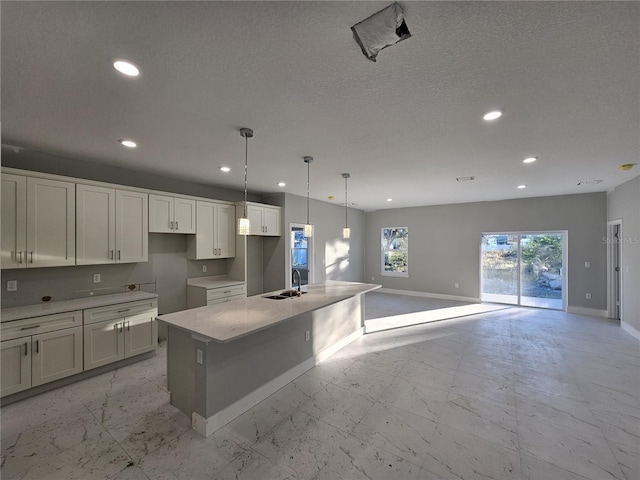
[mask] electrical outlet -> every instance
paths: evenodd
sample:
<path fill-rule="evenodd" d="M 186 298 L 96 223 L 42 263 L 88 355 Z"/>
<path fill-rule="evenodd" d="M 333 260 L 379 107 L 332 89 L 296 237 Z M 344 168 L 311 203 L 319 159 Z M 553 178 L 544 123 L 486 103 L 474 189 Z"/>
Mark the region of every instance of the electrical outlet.
<path fill-rule="evenodd" d="M 456 289 L 459 288 L 459 282 L 458 284 L 456 281 L 455 286 Z"/>
<path fill-rule="evenodd" d="M 584 263 L 585 268 L 590 268 L 591 264 L 590 266 L 590 262 L 585 262 L 585 265 Z"/>
<path fill-rule="evenodd" d="M 17 280 L 9 280 L 11 281 L 7 281 L 7 291 L 18 291 Z"/>
<path fill-rule="evenodd" d="M 591 295 L 590 293 L 586 293 L 586 299 L 591 299 Z"/>
<path fill-rule="evenodd" d="M 202 272 L 205 273 L 207 272 L 207 267 L 206 265 L 202 265 Z"/>
<path fill-rule="evenodd" d="M 310 339 L 310 331 L 306 330 L 308 331 L 305 331 L 305 341 L 309 341 Z"/>
<path fill-rule="evenodd" d="M 197 357 L 196 359 L 198 364 L 203 364 L 203 350 L 199 349 L 197 349 Z"/>
<path fill-rule="evenodd" d="M 101 281 L 101 275 L 99 274 L 93 274 L 93 283 L 100 283 Z"/>
<path fill-rule="evenodd" d="M 371 278 L 371 281 L 375 281 L 375 277 L 373 275 Z"/>

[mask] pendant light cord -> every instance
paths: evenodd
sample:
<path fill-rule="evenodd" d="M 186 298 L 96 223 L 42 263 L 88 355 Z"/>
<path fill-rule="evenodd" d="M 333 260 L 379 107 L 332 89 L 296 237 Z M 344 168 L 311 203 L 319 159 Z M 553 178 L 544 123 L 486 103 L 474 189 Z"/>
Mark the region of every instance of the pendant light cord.
<path fill-rule="evenodd" d="M 308 170 L 307 187 L 307 224 L 309 224 L 309 204 L 310 192 L 309 188 L 310 184 L 310 161 L 307 161 Z"/>
<path fill-rule="evenodd" d="M 247 163 L 248 165 L 248 135 L 245 135 L 245 154 L 244 177 L 244 218 L 247 218 L 247 184 L 248 168 Z"/>
<path fill-rule="evenodd" d="M 347 187 L 347 181 L 348 177 L 347 175 L 343 176 L 345 177 L 345 228 L 349 227 L 348 226 L 348 220 L 347 215 L 348 217 L 348 206 Z"/>

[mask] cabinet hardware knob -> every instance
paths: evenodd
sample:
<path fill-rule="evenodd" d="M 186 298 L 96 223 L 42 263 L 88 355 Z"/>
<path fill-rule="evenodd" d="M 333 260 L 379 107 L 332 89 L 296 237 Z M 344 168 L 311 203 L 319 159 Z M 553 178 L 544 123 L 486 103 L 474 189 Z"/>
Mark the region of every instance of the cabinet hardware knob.
<path fill-rule="evenodd" d="M 21 331 L 31 329 L 39 328 L 41 326 L 39 325 L 31 325 L 33 326 L 29 326 L 23 327 L 22 326 Z"/>
<path fill-rule="evenodd" d="M 18 263 L 21 264 L 23 263 L 23 252 L 21 251 L 16 252 L 16 257 L 20 256 L 19 257 L 19 259 Z"/>
<path fill-rule="evenodd" d="M 114 258 L 114 250 L 110 250 L 109 257 L 110 260 L 113 260 Z"/>
<path fill-rule="evenodd" d="M 121 333 L 123 332 L 123 328 L 124 322 L 120 324 L 120 327 L 119 332 Z"/>
<path fill-rule="evenodd" d="M 127 323 L 127 331 L 130 331 L 130 323 L 129 321 L 125 322 Z"/>
<path fill-rule="evenodd" d="M 173 230 L 174 228 L 174 222 L 172 221 L 169 222 L 170 226 L 170 230 Z"/>
<path fill-rule="evenodd" d="M 117 250 L 117 259 L 120 260 L 121 258 L 121 250 Z"/>
<path fill-rule="evenodd" d="M 178 230 L 178 221 L 176 221 L 175 224 L 175 230 Z"/>
<path fill-rule="evenodd" d="M 34 252 L 32 252 L 34 251 L 28 252 L 29 258 L 30 258 L 29 263 L 33 264 L 34 263 L 33 260 L 33 254 Z"/>

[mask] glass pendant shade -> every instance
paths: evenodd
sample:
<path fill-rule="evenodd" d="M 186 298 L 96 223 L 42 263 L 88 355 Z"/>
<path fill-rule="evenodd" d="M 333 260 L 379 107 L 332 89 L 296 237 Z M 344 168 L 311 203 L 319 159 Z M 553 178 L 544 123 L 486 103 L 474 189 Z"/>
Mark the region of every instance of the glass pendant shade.
<path fill-rule="evenodd" d="M 238 235 L 243 235 L 245 236 L 250 235 L 251 231 L 251 227 L 249 219 L 244 217 L 238 219 L 237 231 Z"/>
<path fill-rule="evenodd" d="M 350 229 L 348 226 L 348 204 L 347 185 L 347 181 L 350 177 L 350 173 L 342 173 L 341 175 L 345 182 L 345 201 L 344 206 L 345 204 L 345 226 L 343 229 L 343 239 L 350 239 Z"/>
<path fill-rule="evenodd" d="M 241 136 L 245 138 L 245 153 L 244 176 L 244 216 L 238 219 L 237 230 L 237 235 L 248 236 L 251 232 L 251 226 L 247 214 L 247 186 L 248 164 L 248 138 L 253 137 L 253 130 L 246 128 L 241 128 L 240 131 Z"/>
<path fill-rule="evenodd" d="M 305 224 L 304 226 L 303 235 L 308 238 L 313 236 L 313 234 L 314 226 L 310 224 Z"/>
<path fill-rule="evenodd" d="M 350 228 L 348 227 L 344 227 L 343 230 L 343 238 L 345 239 L 349 239 L 350 237 Z"/>

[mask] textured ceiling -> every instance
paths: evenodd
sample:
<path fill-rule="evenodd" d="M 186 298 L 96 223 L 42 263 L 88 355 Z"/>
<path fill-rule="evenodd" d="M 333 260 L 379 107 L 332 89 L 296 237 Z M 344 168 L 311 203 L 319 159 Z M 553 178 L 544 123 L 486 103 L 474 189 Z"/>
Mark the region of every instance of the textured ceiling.
<path fill-rule="evenodd" d="M 311 154 L 311 197 L 326 201 L 333 194 L 339 204 L 344 198 L 343 172 L 350 172 L 349 199 L 364 210 L 587 192 L 608 190 L 639 174 L 640 167 L 624 173 L 617 168 L 622 163 L 640 163 L 640 2 L 402 2 L 412 37 L 379 53 L 376 64 L 364 58 L 349 28 L 389 4 L 385 2 L 6 2 L 1 3 L 2 142 L 40 151 L 238 189 L 243 187 L 244 140 L 239 133 L 240 126 L 254 128 L 255 136 L 249 140 L 249 190 L 254 193 L 284 191 L 305 196 L 307 172 L 302 157 Z M 136 80 L 123 77 L 111 67 L 112 60 L 121 56 L 139 64 L 143 73 Z M 504 109 L 504 117 L 492 123 L 483 122 L 481 115 L 492 108 Z M 137 150 L 125 150 L 116 140 L 126 137 L 138 141 Z M 528 166 L 520 161 L 531 154 L 541 159 Z M 603 183 L 577 187 L 579 181 L 598 179 Z M 459 176 L 475 176 L 475 182 L 457 183 Z M 222 175 L 217 166 L 230 165 L 233 172 Z M 288 182 L 283 190 L 275 185 L 278 181 Z M 517 184 L 528 184 L 526 190 L 515 190 Z"/>

